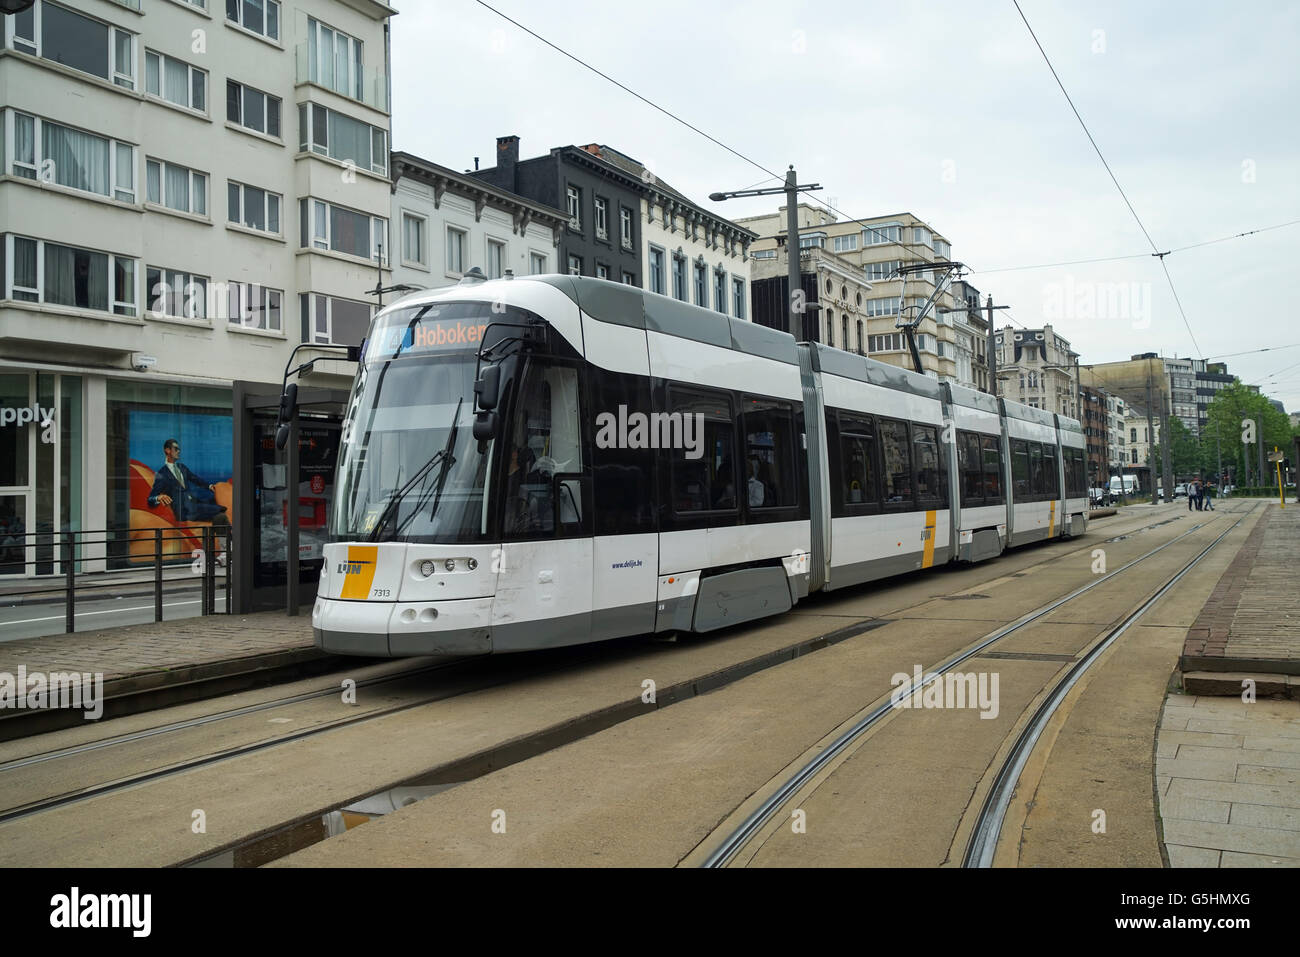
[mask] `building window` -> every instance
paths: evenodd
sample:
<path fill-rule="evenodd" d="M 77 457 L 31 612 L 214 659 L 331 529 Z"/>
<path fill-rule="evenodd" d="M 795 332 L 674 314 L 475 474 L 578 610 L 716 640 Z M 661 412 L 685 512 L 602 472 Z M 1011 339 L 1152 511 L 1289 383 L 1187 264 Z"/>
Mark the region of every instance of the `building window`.
<path fill-rule="evenodd" d="M 182 271 L 149 265 L 146 271 L 146 288 L 150 312 L 163 316 L 201 320 L 207 318 L 208 278 Z"/>
<path fill-rule="evenodd" d="M 901 242 L 901 224 L 882 224 L 875 226 L 868 227 L 863 230 L 863 245 L 867 246 Z"/>
<path fill-rule="evenodd" d="M 932 234 L 929 229 L 922 227 L 913 227 L 913 245 L 922 245 L 932 247 Z"/>
<path fill-rule="evenodd" d="M 206 113 L 207 72 L 177 59 L 147 49 L 146 54 L 146 94 L 185 108 Z"/>
<path fill-rule="evenodd" d="M 467 235 L 465 231 L 448 225 L 447 230 L 447 247 L 446 272 L 461 275 L 464 271 L 464 257 L 465 243 Z"/>
<path fill-rule="evenodd" d="M 901 302 L 900 297 L 884 297 L 866 300 L 865 307 L 866 315 L 870 317 L 880 316 L 895 315 L 899 313 Z"/>
<path fill-rule="evenodd" d="M 530 270 L 532 275 L 540 275 L 548 272 L 548 257 L 544 254 L 533 252 L 530 255 Z"/>
<path fill-rule="evenodd" d="M 622 247 L 629 250 L 633 248 L 633 219 L 631 210 L 625 207 L 620 207 L 621 233 L 621 243 Z"/>
<path fill-rule="evenodd" d="M 714 306 L 716 310 L 725 315 L 727 311 L 727 276 L 726 272 L 720 269 L 715 269 L 714 276 Z"/>
<path fill-rule="evenodd" d="M 854 234 L 842 236 L 837 236 L 833 238 L 833 251 L 837 253 L 855 251 L 858 247 L 858 236 Z"/>
<path fill-rule="evenodd" d="M 826 236 L 821 233 L 800 236 L 799 241 L 799 245 L 800 249 L 820 248 L 824 248 Z"/>
<path fill-rule="evenodd" d="M 337 93 L 359 100 L 364 99 L 363 60 L 363 46 L 361 41 L 308 17 L 307 61 L 310 81 L 326 87 Z"/>
<path fill-rule="evenodd" d="M 275 0 L 226 0 L 227 20 L 236 24 L 253 33 L 275 41 L 279 40 L 279 24 L 280 4 Z"/>
<path fill-rule="evenodd" d="M 280 220 L 282 201 L 281 195 L 255 187 L 228 181 L 228 222 L 248 228 L 279 235 L 281 231 Z"/>
<path fill-rule="evenodd" d="M 70 247 L 35 239 L 12 235 L 4 237 L 4 262 L 7 270 L 2 281 L 11 290 L 10 299 L 93 310 L 132 317 L 136 315 L 136 260 L 99 251 Z"/>
<path fill-rule="evenodd" d="M 229 122 L 277 138 L 281 136 L 281 103 L 280 99 L 229 79 L 227 85 L 227 118 Z"/>
<path fill-rule="evenodd" d="M 834 324 L 834 311 L 828 309 L 826 315 L 827 344 L 833 347 L 835 343 Z"/>
<path fill-rule="evenodd" d="M 594 202 L 594 220 L 596 237 L 600 239 L 608 239 L 608 231 L 607 200 L 597 197 Z"/>
<path fill-rule="evenodd" d="M 651 246 L 649 252 L 649 275 L 650 291 L 663 295 L 665 291 L 664 282 L 664 250 L 657 247 Z"/>
<path fill-rule="evenodd" d="M 488 238 L 487 243 L 487 279 L 498 279 L 504 276 L 506 243 Z"/>
<path fill-rule="evenodd" d="M 687 261 L 685 255 L 676 252 L 673 257 L 672 274 L 673 289 L 672 294 L 674 298 L 684 302 L 688 301 Z"/>
<path fill-rule="evenodd" d="M 427 221 L 425 217 L 418 216 L 404 212 L 402 216 L 402 235 L 403 239 L 402 256 L 402 261 L 407 264 L 423 267 L 427 267 L 426 233 Z"/>
<path fill-rule="evenodd" d="M 54 183 L 70 188 L 112 197 L 125 202 L 135 202 L 135 147 L 48 121 L 42 118 L 14 111 L 6 111 L 12 118 L 12 128 L 7 138 L 12 144 L 11 174 L 28 179 Z"/>
<path fill-rule="evenodd" d="M 609 266 L 603 263 L 596 263 L 596 278 L 608 280 L 609 278 Z"/>
<path fill-rule="evenodd" d="M 301 229 L 300 246 L 334 251 L 373 261 L 381 257 L 385 263 L 388 259 L 387 224 L 386 219 L 319 200 L 304 197 L 300 202 Z"/>
<path fill-rule="evenodd" d="M 135 35 L 45 0 L 41 0 L 31 9 L 5 18 L 6 24 L 12 21 L 11 44 L 13 49 L 44 58 L 100 78 L 127 89 L 135 90 Z"/>
<path fill-rule="evenodd" d="M 361 169 L 387 176 L 388 168 L 387 132 L 382 129 L 344 115 L 320 105 L 312 103 L 299 105 L 300 150 L 315 152 L 345 163 L 350 162 Z"/>
<path fill-rule="evenodd" d="M 278 332 L 282 331 L 282 291 L 264 287 L 260 285 L 232 281 L 228 285 L 228 322 L 247 328 Z"/>
<path fill-rule="evenodd" d="M 695 303 L 701 307 L 708 308 L 709 301 L 708 297 L 707 274 L 707 268 L 704 263 L 698 262 L 694 266 Z"/>
<path fill-rule="evenodd" d="M 582 276 L 582 262 L 580 257 L 570 254 L 568 257 L 568 275 Z"/>
<path fill-rule="evenodd" d="M 202 216 L 207 216 L 207 174 L 155 159 L 148 159 L 146 164 L 147 174 L 147 201 L 175 210 Z"/>
<path fill-rule="evenodd" d="M 882 352 L 894 352 L 903 351 L 904 346 L 902 333 L 889 333 L 891 334 L 873 335 L 868 337 L 868 350 L 873 353 Z"/>
<path fill-rule="evenodd" d="M 733 314 L 738 319 L 744 319 L 746 314 L 745 303 L 745 283 L 743 279 L 739 278 L 734 278 L 732 282 L 733 286 Z"/>
<path fill-rule="evenodd" d="M 636 286 L 637 284 L 635 276 L 632 272 L 624 271 L 621 274 L 621 280 L 623 284 L 631 286 Z"/>
<path fill-rule="evenodd" d="M 865 345 L 864 328 L 862 320 L 858 320 L 856 323 L 857 341 L 858 345 L 857 352 L 860 354 L 865 354 Z"/>
<path fill-rule="evenodd" d="M 884 261 L 868 263 L 864 267 L 868 280 L 878 281 L 882 281 L 890 278 L 901 265 L 901 261 Z"/>
<path fill-rule="evenodd" d="M 576 186 L 566 186 L 566 195 L 567 209 L 569 216 L 569 228 L 575 230 L 581 230 L 581 192 Z"/>
<path fill-rule="evenodd" d="M 751 250 L 750 257 L 755 260 L 761 260 L 776 259 L 778 254 L 776 249 Z"/>
<path fill-rule="evenodd" d="M 842 348 L 846 351 L 850 350 L 849 331 L 849 318 L 846 312 L 841 315 L 841 336 Z"/>
<path fill-rule="evenodd" d="M 368 303 L 355 301 L 318 294 L 300 294 L 300 317 L 302 321 L 302 341 L 321 344 L 358 345 L 365 338 L 372 318 L 372 306 Z"/>

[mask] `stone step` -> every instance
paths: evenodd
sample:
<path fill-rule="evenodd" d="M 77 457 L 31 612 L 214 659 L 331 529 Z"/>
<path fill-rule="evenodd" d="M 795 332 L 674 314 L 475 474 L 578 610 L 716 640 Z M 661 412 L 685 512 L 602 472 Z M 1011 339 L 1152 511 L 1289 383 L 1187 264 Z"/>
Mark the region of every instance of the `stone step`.
<path fill-rule="evenodd" d="M 1260 698 L 1278 695 L 1300 700 L 1300 676 L 1254 672 L 1222 672 L 1198 671 L 1183 673 L 1181 677 L 1182 688 L 1186 694 L 1240 697 L 1243 693 L 1246 679 L 1253 680 L 1255 697 Z"/>

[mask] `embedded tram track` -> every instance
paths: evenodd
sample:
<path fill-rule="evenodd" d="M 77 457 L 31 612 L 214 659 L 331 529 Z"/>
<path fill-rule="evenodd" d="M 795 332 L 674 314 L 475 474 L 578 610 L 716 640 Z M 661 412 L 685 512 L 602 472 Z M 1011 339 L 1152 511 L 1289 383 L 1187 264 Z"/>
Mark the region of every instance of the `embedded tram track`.
<path fill-rule="evenodd" d="M 262 741 L 225 750 L 15 806 L 0 814 L 0 825 L 217 764 L 379 719 L 474 690 L 467 689 L 450 694 L 442 693 Z M 625 707 L 567 729 L 547 728 L 525 740 L 514 740 L 509 749 L 468 755 L 454 763 L 458 774 L 442 776 L 444 780 L 468 780 L 547 751 L 637 716 L 646 710 Z M 338 694 L 338 688 L 327 688 L 229 710 L 22 758 L 0 765 L 0 773 L 64 758 L 73 757 L 276 708 Z M 662 706 L 713 690 L 767 667 L 845 639 L 888 621 L 877 617 L 823 635 L 776 655 L 763 655 L 728 674 L 688 682 L 686 686 L 662 689 Z M 361 687 L 386 684 L 416 675 L 492 661 L 501 662 L 501 658 L 477 658 L 435 664 L 357 683 Z M 1198 526 L 1118 569 L 1116 574 L 1177 542 L 1202 526 Z M 1039 566 L 1075 558 L 1086 549 L 1072 548 L 1048 560 L 1028 563 Z M 992 579 L 1019 572 L 993 561 L 985 566 Z M 1123 531 L 1122 539 L 1177 520 L 1167 519 Z M 425 773 L 388 786 L 429 783 Z M 508 673 L 483 687 L 510 683 L 512 676 Z M 580 657 L 593 657 L 588 645 Z M 572 664 L 571 656 L 565 656 L 562 664 Z M 548 653 L 553 665 L 555 653 Z M 603 647 L 601 657 L 610 650 Z"/>
<path fill-rule="evenodd" d="M 1102 653 L 1234 529 L 1255 512 L 1254 504 L 1147 598 L 1117 626 L 1085 652 L 1057 685 L 1023 732 L 998 775 L 997 802 L 985 809 L 989 814 L 983 830 L 992 835 L 989 856 L 996 846 L 1002 820 L 1020 771 L 1042 729 L 1075 682 Z M 699 863 L 702 868 L 726 867 L 756 838 L 768 829 L 779 812 L 868 732 L 897 711 L 890 699 L 876 706 L 786 778 Z M 1208 523 L 1200 523 L 1101 577 L 1039 607 L 977 640 L 972 646 L 924 672 L 923 681 L 896 689 L 901 699 L 943 680 L 943 676 L 972 658 L 989 653 L 985 650 L 1087 593 L 1118 578 L 1141 563 L 1205 528 Z M 1120 541 L 1136 533 L 1177 521 L 1180 515 L 1106 540 Z M 1070 686 L 1055 694 L 1066 680 Z M 1030 728 L 1037 727 L 1030 738 Z"/>
<path fill-rule="evenodd" d="M 1021 730 L 999 767 L 979 811 L 962 859 L 962 868 L 992 868 L 1005 819 L 1023 770 L 1049 722 L 1084 673 L 1098 661 L 1104 653 L 1216 547 L 1222 540 L 1256 510 L 1257 504 L 1253 505 L 1165 582 L 1138 607 L 1091 646 L 1053 686 Z"/>

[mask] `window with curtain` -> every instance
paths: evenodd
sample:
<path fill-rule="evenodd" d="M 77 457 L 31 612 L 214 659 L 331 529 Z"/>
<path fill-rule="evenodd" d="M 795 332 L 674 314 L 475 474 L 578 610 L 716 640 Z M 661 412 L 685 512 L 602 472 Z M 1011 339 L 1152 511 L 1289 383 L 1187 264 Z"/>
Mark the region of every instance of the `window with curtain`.
<path fill-rule="evenodd" d="M 150 158 L 147 162 L 147 201 L 179 211 L 207 216 L 207 175 L 184 167 Z"/>
<path fill-rule="evenodd" d="M 104 311 L 109 310 L 109 255 L 102 253 L 47 243 L 45 245 L 43 299 L 44 303 Z"/>
<path fill-rule="evenodd" d="M 420 217 L 403 214 L 403 261 L 427 266 L 425 251 L 425 237 L 426 220 Z"/>
<path fill-rule="evenodd" d="M 146 50 L 145 92 L 182 107 L 206 112 L 206 91 L 207 73 L 182 61 L 151 50 Z"/>
<path fill-rule="evenodd" d="M 54 180 L 58 184 L 105 195 L 109 195 L 110 159 L 109 140 L 54 124 L 47 121 L 42 123 L 42 151 L 44 159 L 51 163 Z"/>

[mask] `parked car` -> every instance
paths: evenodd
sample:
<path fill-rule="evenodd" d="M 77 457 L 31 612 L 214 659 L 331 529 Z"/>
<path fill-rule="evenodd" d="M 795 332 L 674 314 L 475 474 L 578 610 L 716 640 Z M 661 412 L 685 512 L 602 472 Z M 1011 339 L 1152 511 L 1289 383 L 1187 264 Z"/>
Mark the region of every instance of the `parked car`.
<path fill-rule="evenodd" d="M 1188 489 L 1186 484 L 1180 484 L 1177 484 L 1174 489 L 1174 498 L 1185 497 L 1188 495 Z"/>
<path fill-rule="evenodd" d="M 1108 488 L 1104 487 L 1094 487 L 1090 489 L 1090 501 L 1094 507 L 1101 507 L 1110 505 L 1112 502 L 1112 497 Z"/>

